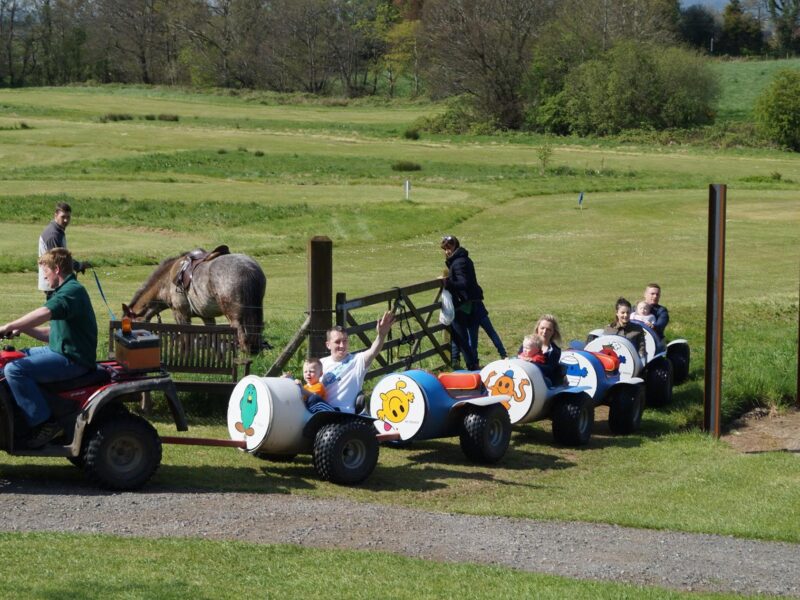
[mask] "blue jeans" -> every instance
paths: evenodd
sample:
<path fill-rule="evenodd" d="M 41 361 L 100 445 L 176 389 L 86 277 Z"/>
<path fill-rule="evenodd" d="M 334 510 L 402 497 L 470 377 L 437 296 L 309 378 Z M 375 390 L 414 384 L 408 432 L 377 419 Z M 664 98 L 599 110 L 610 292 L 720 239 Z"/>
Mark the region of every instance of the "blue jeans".
<path fill-rule="evenodd" d="M 480 320 L 479 325 L 486 333 L 495 347 L 501 358 L 507 357 L 507 352 L 498 334 L 494 328 L 487 312 Z"/>
<path fill-rule="evenodd" d="M 48 383 L 76 378 L 92 370 L 72 361 L 63 355 L 53 351 L 48 347 L 35 347 L 23 351 L 29 356 L 13 361 L 5 366 L 4 372 L 15 401 L 24 414 L 29 426 L 34 427 L 48 420 L 51 415 L 51 410 L 37 383 Z"/>
<path fill-rule="evenodd" d="M 475 370 L 479 364 L 477 349 L 479 323 L 473 320 L 470 315 L 462 316 L 457 313 L 456 318 L 451 324 L 452 333 L 451 346 L 451 363 L 459 362 L 461 351 L 465 356 L 467 370 Z"/>

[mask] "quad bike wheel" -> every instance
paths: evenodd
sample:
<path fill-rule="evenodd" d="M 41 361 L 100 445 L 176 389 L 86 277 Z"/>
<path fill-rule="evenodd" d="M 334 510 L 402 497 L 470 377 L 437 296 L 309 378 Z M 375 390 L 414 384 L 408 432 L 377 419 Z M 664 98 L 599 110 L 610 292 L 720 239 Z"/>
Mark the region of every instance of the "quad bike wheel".
<path fill-rule="evenodd" d="M 509 445 L 511 434 L 511 426 L 509 412 L 500 403 L 489 406 L 472 408 L 464 417 L 460 433 L 460 444 L 463 452 L 471 461 L 483 463 L 496 463 L 503 457 Z"/>
<path fill-rule="evenodd" d="M 578 446 L 587 444 L 590 438 L 594 421 L 594 409 L 591 398 L 586 392 L 575 395 L 564 395 L 554 399 L 555 403 L 552 416 L 552 429 L 555 441 L 561 444 L 572 446 Z"/>
<path fill-rule="evenodd" d="M 84 468 L 90 479 L 107 488 L 119 490 L 130 490 L 139 488 L 147 482 L 159 467 L 162 456 L 161 441 L 156 431 L 150 423 L 141 417 L 130 414 L 120 414 L 103 420 L 90 430 L 84 454 Z"/>
<path fill-rule="evenodd" d="M 672 398 L 673 378 L 673 370 L 671 361 L 662 356 L 647 365 L 645 378 L 646 392 L 646 401 L 649 406 L 658 407 L 665 406 L 671 403 Z"/>
<path fill-rule="evenodd" d="M 369 422 L 360 420 L 347 420 L 327 424 L 321 427 L 315 437 L 313 449 L 313 465 L 320 478 L 334 483 L 347 485 L 360 483 L 370 475 L 377 464 L 379 448 L 374 427 Z"/>
<path fill-rule="evenodd" d="M 639 429 L 645 405 L 644 388 L 640 385 L 619 385 L 612 389 L 609 405 L 609 413 L 608 424 L 612 433 L 619 435 L 631 434 Z"/>

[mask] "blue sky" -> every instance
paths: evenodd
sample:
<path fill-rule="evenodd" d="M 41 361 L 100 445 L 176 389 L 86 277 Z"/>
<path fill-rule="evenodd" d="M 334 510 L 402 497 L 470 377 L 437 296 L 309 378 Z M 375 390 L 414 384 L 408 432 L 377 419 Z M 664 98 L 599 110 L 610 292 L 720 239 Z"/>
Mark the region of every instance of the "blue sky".
<path fill-rule="evenodd" d="M 694 5 L 698 4 L 721 11 L 722 11 L 727 4 L 729 0 L 681 0 L 681 6 L 685 8 L 685 7 Z"/>

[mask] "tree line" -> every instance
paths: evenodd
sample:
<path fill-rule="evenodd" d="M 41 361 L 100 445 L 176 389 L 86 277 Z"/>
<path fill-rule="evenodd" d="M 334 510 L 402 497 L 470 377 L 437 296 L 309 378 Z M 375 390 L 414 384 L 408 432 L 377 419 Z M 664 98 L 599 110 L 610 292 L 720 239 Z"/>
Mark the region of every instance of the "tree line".
<path fill-rule="evenodd" d="M 707 53 L 752 54 L 770 50 L 782 55 L 797 51 L 800 0 L 731 0 L 720 17 L 697 5 L 682 9 L 678 0 L 0 0 L 0 86 L 59 85 L 80 82 L 165 84 L 359 96 L 376 95 L 404 95 L 459 96 L 469 100 L 457 118 L 485 122 L 494 127 L 565 132 L 610 132 L 635 125 L 661 128 L 703 122 L 712 118 L 716 84 L 704 69 L 702 55 Z M 662 87 L 678 85 L 687 95 L 681 106 L 665 96 Z M 611 101 L 617 105 L 598 110 L 575 98 L 585 90 L 598 103 Z M 635 124 L 624 119 L 640 102 L 648 104 Z"/>

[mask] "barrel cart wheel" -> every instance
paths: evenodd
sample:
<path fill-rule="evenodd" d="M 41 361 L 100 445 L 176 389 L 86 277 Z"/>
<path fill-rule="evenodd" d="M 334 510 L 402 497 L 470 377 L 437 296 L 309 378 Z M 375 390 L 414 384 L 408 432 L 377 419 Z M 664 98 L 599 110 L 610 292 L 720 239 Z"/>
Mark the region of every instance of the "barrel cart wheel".
<path fill-rule="evenodd" d="M 121 490 L 129 490 L 139 488 L 149 480 L 158 468 L 162 457 L 161 441 L 156 431 L 150 423 L 141 417 L 130 414 L 121 414 L 103 420 L 91 429 L 83 456 L 84 468 L 90 479 L 107 488 Z"/>
<path fill-rule="evenodd" d="M 504 456 L 509 444 L 511 433 L 511 426 L 509 412 L 500 404 L 469 409 L 463 420 L 460 435 L 460 444 L 463 452 L 471 461 L 485 463 L 496 463 Z"/>
<path fill-rule="evenodd" d="M 578 446 L 587 444 L 590 438 L 594 421 L 594 409 L 592 397 L 585 393 L 580 393 L 576 395 L 564 395 L 559 398 L 554 399 L 555 403 L 552 416 L 552 429 L 555 440 L 562 445 Z"/>
<path fill-rule="evenodd" d="M 646 388 L 646 400 L 648 405 L 656 407 L 666 406 L 672 401 L 673 375 L 672 362 L 663 355 L 647 365 L 645 378 Z"/>
<path fill-rule="evenodd" d="M 633 433 L 639 429 L 645 405 L 644 388 L 640 385 L 618 385 L 611 390 L 611 398 L 609 404 L 609 412 L 608 423 L 613 434 L 622 435 Z"/>
<path fill-rule="evenodd" d="M 667 348 L 667 355 L 669 360 L 672 364 L 673 370 L 673 381 L 676 386 L 688 379 L 690 360 L 690 349 L 688 344 L 682 343 L 676 343 Z"/>
<path fill-rule="evenodd" d="M 315 437 L 313 449 L 313 465 L 320 478 L 334 483 L 347 485 L 359 483 L 369 476 L 377 464 L 379 449 L 374 426 L 368 421 L 356 420 L 347 420 L 327 424 L 321 427 Z"/>

